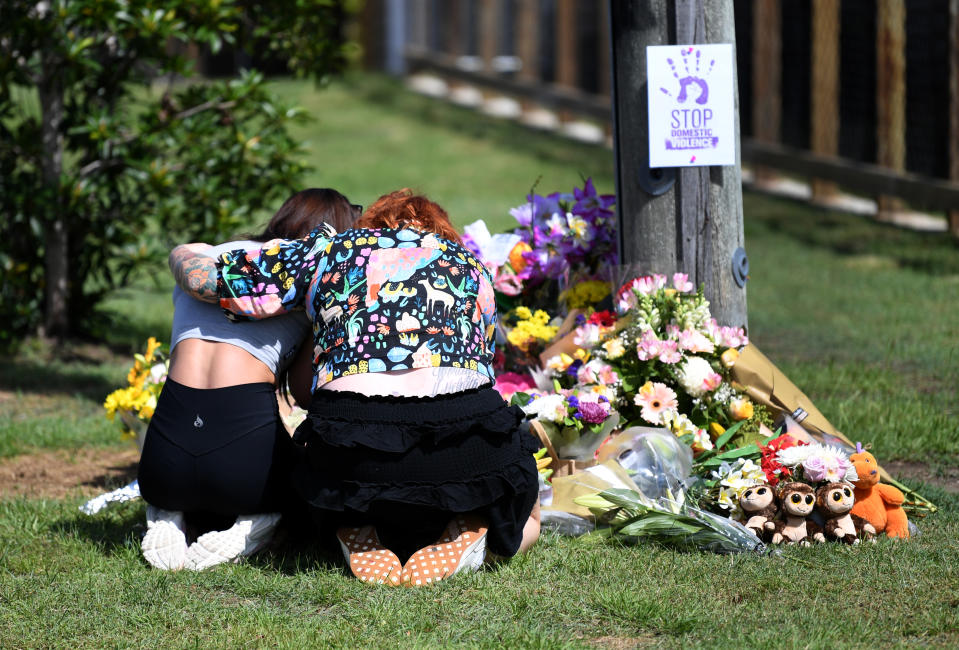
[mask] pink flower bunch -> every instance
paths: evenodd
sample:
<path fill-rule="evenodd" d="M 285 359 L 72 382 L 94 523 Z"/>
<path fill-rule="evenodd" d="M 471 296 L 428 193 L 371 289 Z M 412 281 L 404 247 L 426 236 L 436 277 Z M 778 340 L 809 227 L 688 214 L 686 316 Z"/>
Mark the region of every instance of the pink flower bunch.
<path fill-rule="evenodd" d="M 671 328 L 676 330 L 676 335 L 670 337 L 677 339 L 679 347 L 682 350 L 694 353 L 711 353 L 715 351 L 715 344 L 703 333 L 693 328 L 688 328 L 678 332 L 678 326 L 672 325 L 667 328 L 667 332 Z"/>
<path fill-rule="evenodd" d="M 746 346 L 749 341 L 744 329 L 740 327 L 719 326 L 715 319 L 709 319 L 706 325 L 707 332 L 716 344 L 721 347 L 732 348 L 740 348 Z"/>
<path fill-rule="evenodd" d="M 662 289 L 667 288 L 667 276 L 659 274 L 653 274 L 635 278 L 622 286 L 616 293 L 618 311 L 622 313 L 628 311 L 636 306 L 636 295 L 651 295 Z M 693 291 L 693 285 L 689 280 L 687 274 L 677 273 L 672 276 L 672 289 L 682 293 L 687 293 Z"/>
<path fill-rule="evenodd" d="M 620 377 L 612 366 L 600 359 L 596 358 L 590 360 L 579 367 L 577 371 L 577 381 L 582 384 L 599 384 L 605 386 L 610 386 L 616 384 L 620 381 Z"/>
<path fill-rule="evenodd" d="M 643 361 L 657 359 L 662 362 L 668 364 L 676 364 L 681 360 L 682 356 L 679 350 L 679 345 L 677 341 L 670 339 L 660 340 L 652 330 L 646 330 L 637 342 L 636 350 L 638 358 Z"/>

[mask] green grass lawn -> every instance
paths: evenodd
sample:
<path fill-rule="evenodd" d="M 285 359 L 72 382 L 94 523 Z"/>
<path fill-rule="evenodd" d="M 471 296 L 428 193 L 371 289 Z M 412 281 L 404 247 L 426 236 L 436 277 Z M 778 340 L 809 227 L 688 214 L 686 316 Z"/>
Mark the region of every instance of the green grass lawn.
<path fill-rule="evenodd" d="M 0 647 L 499 647 L 846 647 L 959 646 L 959 494 L 908 480 L 941 510 L 918 522 L 922 535 L 907 543 L 785 549 L 775 558 L 675 552 L 651 546 L 626 547 L 594 537 L 571 539 L 548 534 L 524 558 L 427 589 L 401 590 L 368 587 L 347 576 L 336 555 L 300 544 L 207 572 L 167 574 L 150 569 L 139 556 L 138 540 L 143 531 L 143 504 L 135 502 L 115 506 L 92 518 L 78 512 L 81 494 L 58 500 L 0 495 Z M 955 387 L 959 381 L 959 249 L 945 237 L 910 232 L 747 192 L 744 197 L 746 244 L 752 266 L 748 292 L 750 337 L 850 439 L 871 443 L 880 461 L 908 461 L 944 471 L 959 461 L 959 421 Z M 410 185 L 440 201 L 460 226 L 483 217 L 494 231 L 511 226 L 508 209 L 521 203 L 538 178 L 537 192 L 567 191 L 590 175 L 601 192 L 613 192 L 612 154 L 606 149 L 572 143 L 407 93 L 393 81 L 360 76 L 318 91 L 305 82 L 277 81 L 274 87 L 317 117 L 304 131 L 316 170 L 305 184 L 333 186 L 364 205 L 388 190 Z M 36 450 L 129 445 L 102 415 L 102 399 L 123 381 L 133 353 L 151 336 L 169 336 L 171 282 L 165 268 L 146 269 L 135 288 L 117 292 L 104 306 L 103 343 L 74 344 L 54 351 L 35 343 L 0 361 L 0 459 Z"/>

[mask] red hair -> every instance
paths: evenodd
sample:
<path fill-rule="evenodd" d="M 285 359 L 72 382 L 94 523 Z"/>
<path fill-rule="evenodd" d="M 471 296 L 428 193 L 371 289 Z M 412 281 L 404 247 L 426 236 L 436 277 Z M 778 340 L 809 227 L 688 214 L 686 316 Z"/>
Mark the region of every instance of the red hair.
<path fill-rule="evenodd" d="M 395 229 L 408 228 L 433 233 L 445 239 L 461 244 L 462 240 L 443 208 L 423 195 L 414 194 L 412 190 L 405 188 L 382 196 L 368 208 L 364 214 L 353 224 L 353 228 L 386 228 Z"/>

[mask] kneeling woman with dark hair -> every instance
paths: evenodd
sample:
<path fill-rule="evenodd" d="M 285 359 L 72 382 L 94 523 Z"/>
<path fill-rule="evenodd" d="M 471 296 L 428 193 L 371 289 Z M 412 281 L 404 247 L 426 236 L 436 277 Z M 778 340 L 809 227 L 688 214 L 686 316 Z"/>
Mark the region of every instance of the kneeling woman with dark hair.
<path fill-rule="evenodd" d="M 539 537 L 538 476 L 532 455 L 539 445 L 526 426 L 522 410 L 507 405 L 491 385 L 496 307 L 488 269 L 462 245 L 444 209 L 426 198 L 404 190 L 381 197 L 350 230 L 332 237 L 316 233 L 297 241 L 278 243 L 254 257 L 241 250 L 222 255 L 215 266 L 205 262 L 191 289 L 199 296 L 217 286 L 221 305 L 238 319 L 263 318 L 305 306 L 312 320 L 315 343 L 313 398 L 307 419 L 293 438 L 307 450 L 292 472 L 294 487 L 312 508 L 319 522 L 338 526 L 337 537 L 354 574 L 366 582 L 415 585 L 432 583 L 464 570 L 477 569 L 487 550 L 506 558 L 525 549 Z"/>
<path fill-rule="evenodd" d="M 285 480 L 293 448 L 278 411 L 276 384 L 284 385 L 297 347 L 306 347 L 305 372 L 290 382 L 295 389 L 302 383 L 301 400 L 309 384 L 310 323 L 303 311 L 259 323 L 230 323 L 216 306 L 198 301 L 176 288 L 173 295 L 174 311 L 169 375 L 150 423 L 138 471 L 140 490 L 147 503 L 147 532 L 140 547 L 146 560 L 157 568 L 173 570 L 182 568 L 201 569 L 253 553 L 270 539 L 289 498 Z M 211 255 L 240 248 L 256 252 L 268 240 L 301 236 L 326 223 L 345 230 L 359 214 L 344 196 L 331 189 L 308 189 L 291 196 L 269 222 L 265 230 L 246 241 L 231 241 L 208 250 Z M 188 546 L 186 521 L 196 528 L 210 530 Z"/>

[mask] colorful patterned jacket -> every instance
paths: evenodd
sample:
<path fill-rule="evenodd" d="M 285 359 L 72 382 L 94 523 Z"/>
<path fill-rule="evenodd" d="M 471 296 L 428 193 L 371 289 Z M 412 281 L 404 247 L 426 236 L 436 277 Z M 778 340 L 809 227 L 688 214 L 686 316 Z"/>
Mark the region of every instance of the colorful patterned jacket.
<path fill-rule="evenodd" d="M 301 240 L 267 242 L 258 254 L 240 250 L 222 254 L 217 262 L 220 305 L 233 320 L 261 319 L 304 307 L 314 327 L 314 389 L 340 376 L 434 366 L 470 368 L 492 379 L 496 309 L 491 279 L 485 266 L 466 248 L 434 235 L 407 229 L 356 229 L 337 234 L 320 228 Z"/>

